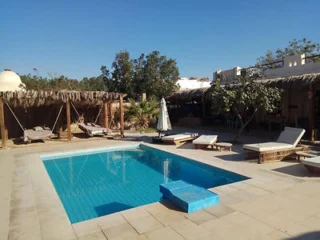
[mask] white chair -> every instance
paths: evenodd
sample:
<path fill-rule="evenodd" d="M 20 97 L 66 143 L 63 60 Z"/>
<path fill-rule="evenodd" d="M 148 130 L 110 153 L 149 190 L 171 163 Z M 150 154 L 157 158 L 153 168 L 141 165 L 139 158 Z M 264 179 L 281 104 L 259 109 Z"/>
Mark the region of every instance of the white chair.
<path fill-rule="evenodd" d="M 91 137 L 96 135 L 107 134 L 111 132 L 112 131 L 108 128 L 103 127 L 95 124 L 87 124 L 81 123 L 79 124 L 78 125 L 79 129 L 80 129 L 84 132 L 89 136 Z"/>
<path fill-rule="evenodd" d="M 184 142 L 192 140 L 198 137 L 198 133 L 191 133 L 185 132 L 187 133 L 176 134 L 162 137 L 161 140 L 166 144 L 174 144 L 176 145 L 182 143 L 180 142 Z"/>
<path fill-rule="evenodd" d="M 211 146 L 213 149 L 214 144 L 217 142 L 218 136 L 219 135 L 201 135 L 201 136 L 197 138 L 192 142 L 194 145 L 196 149 L 205 149 L 209 147 L 207 146 Z"/>
<path fill-rule="evenodd" d="M 256 144 L 247 144 L 243 146 L 245 153 L 246 159 L 254 156 L 254 157 L 258 155 L 259 159 L 259 163 L 269 162 L 274 161 L 278 161 L 292 154 L 296 149 L 297 151 L 297 146 L 305 132 L 305 130 L 300 128 L 285 127 L 278 138 L 275 142 L 268 142 Z M 300 150 L 305 150 L 303 146 Z"/>

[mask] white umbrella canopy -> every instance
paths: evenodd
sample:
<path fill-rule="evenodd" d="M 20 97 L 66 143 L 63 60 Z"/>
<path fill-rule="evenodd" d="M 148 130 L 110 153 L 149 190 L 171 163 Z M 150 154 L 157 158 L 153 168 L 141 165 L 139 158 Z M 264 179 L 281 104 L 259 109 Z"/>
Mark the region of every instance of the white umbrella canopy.
<path fill-rule="evenodd" d="M 163 97 L 161 100 L 160 106 L 160 110 L 158 118 L 157 128 L 159 132 L 164 132 L 168 130 L 171 130 L 171 124 L 168 113 L 165 100 Z"/>

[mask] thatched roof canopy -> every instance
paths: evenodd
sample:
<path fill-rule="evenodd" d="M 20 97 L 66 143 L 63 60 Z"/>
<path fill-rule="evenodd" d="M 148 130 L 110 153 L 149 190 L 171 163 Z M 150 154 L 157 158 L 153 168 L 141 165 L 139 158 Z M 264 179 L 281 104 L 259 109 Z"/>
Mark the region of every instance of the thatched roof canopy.
<path fill-rule="evenodd" d="M 304 87 L 308 87 L 310 84 L 315 83 L 320 83 L 320 73 L 315 73 L 311 74 L 305 74 L 296 76 L 282 77 L 278 78 L 262 79 L 258 79 L 255 81 L 263 83 L 273 87 L 277 87 L 285 89 L 291 87 L 289 86 Z M 203 88 L 186 90 L 182 90 L 174 93 L 166 99 L 169 101 L 174 103 L 178 102 L 197 101 L 201 100 L 201 97 L 208 91 L 209 87 L 205 88 Z"/>
<path fill-rule="evenodd" d="M 77 105 L 82 105 L 86 106 L 95 105 L 100 105 L 104 102 L 109 102 L 119 100 L 120 96 L 125 96 L 124 94 L 118 93 L 112 93 L 100 91 L 40 91 L 28 90 L 30 91 L 8 92 L 0 92 L 0 97 L 7 101 L 11 106 L 16 107 L 30 107 L 65 103 L 68 99 Z"/>
<path fill-rule="evenodd" d="M 197 101 L 201 100 L 202 97 L 209 88 L 207 87 L 203 88 L 193 89 L 184 90 L 181 90 L 172 94 L 171 96 L 167 97 L 167 100 L 171 102 L 177 102 L 182 101 L 180 102 L 191 101 Z"/>
<path fill-rule="evenodd" d="M 308 86 L 313 83 L 320 83 L 320 73 L 314 73 L 312 74 L 306 74 L 294 76 L 284 77 L 267 79 L 256 80 L 258 81 L 270 85 L 268 86 L 272 86 L 282 88 L 287 88 L 291 86 L 304 87 Z"/>

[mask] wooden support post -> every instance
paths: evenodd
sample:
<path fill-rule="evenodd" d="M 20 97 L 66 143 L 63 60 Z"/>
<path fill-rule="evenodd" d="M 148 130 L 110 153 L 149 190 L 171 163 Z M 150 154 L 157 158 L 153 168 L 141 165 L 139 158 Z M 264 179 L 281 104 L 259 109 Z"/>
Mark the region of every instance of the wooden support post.
<path fill-rule="evenodd" d="M 2 143 L 2 147 L 3 149 L 6 148 L 7 131 L 6 131 L 4 115 L 4 106 L 2 98 L 0 98 L 0 127 Z"/>
<path fill-rule="evenodd" d="M 311 141 L 315 141 L 315 113 L 314 115 L 315 109 L 315 88 L 314 84 L 312 84 L 309 89 L 308 93 L 309 109 L 309 123 L 310 139 Z"/>
<path fill-rule="evenodd" d="M 292 92 L 291 94 L 292 88 L 292 83 L 290 83 L 290 85 L 288 93 L 288 121 L 287 125 L 291 126 L 290 125 L 291 117 L 291 100 Z M 297 127 L 296 125 L 295 127 Z"/>
<path fill-rule="evenodd" d="M 66 104 L 66 109 L 67 125 L 67 140 L 70 141 L 71 141 L 72 136 L 71 129 L 71 120 L 70 107 L 70 103 L 68 98 Z"/>
<path fill-rule="evenodd" d="M 124 137 L 124 110 L 123 101 L 123 97 L 121 94 L 119 102 L 120 104 L 120 133 L 121 137 Z"/>
<path fill-rule="evenodd" d="M 109 108 L 108 104 L 109 105 L 108 103 L 104 103 L 104 124 L 105 128 L 109 128 L 109 118 L 108 120 L 109 116 Z"/>
<path fill-rule="evenodd" d="M 202 112 L 202 120 L 205 121 L 206 121 L 206 113 L 205 98 L 204 94 L 205 94 L 204 92 L 201 98 Z"/>
<path fill-rule="evenodd" d="M 114 118 L 113 113 L 113 106 L 112 102 L 108 104 L 109 112 L 109 124 L 110 128 L 111 128 L 113 120 L 113 116 Z"/>

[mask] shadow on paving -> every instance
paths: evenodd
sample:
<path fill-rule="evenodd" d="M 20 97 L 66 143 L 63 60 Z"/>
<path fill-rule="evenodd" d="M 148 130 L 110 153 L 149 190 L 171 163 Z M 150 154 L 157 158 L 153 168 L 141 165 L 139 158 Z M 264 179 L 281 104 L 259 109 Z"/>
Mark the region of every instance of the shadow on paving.
<path fill-rule="evenodd" d="M 152 142 L 152 138 L 151 136 L 135 135 L 125 135 L 125 137 L 121 139 L 117 139 L 117 140 L 130 141 L 142 141 L 150 143 Z"/>
<path fill-rule="evenodd" d="M 88 135 L 82 132 L 78 132 L 80 133 L 73 133 L 73 136 L 80 139 L 86 139 L 90 138 Z"/>
<path fill-rule="evenodd" d="M 215 157 L 222 160 L 227 161 L 232 161 L 236 162 L 235 161 L 239 162 L 241 161 L 245 162 L 249 161 L 244 159 L 244 155 L 241 153 L 238 154 L 232 154 L 216 155 Z"/>
<path fill-rule="evenodd" d="M 196 150 L 191 142 L 186 142 L 184 143 L 180 144 L 182 145 L 177 146 L 178 149 L 185 149 L 192 150 Z"/>
<path fill-rule="evenodd" d="M 169 200 L 162 198 L 161 199 L 159 202 L 168 209 L 183 213 L 185 213 L 184 211 L 177 206 L 172 203 Z"/>
<path fill-rule="evenodd" d="M 319 176 L 320 178 L 320 174 L 318 173 L 312 173 L 307 170 L 303 165 L 299 163 L 294 165 L 282 167 L 274 169 L 271 169 L 274 171 L 289 175 L 296 177 L 312 177 Z M 320 227 L 320 222 L 319 225 Z"/>
<path fill-rule="evenodd" d="M 316 232 L 311 232 L 302 234 L 297 236 L 287 238 L 284 240 L 316 240 L 320 239 L 320 231 L 314 231 Z"/>

